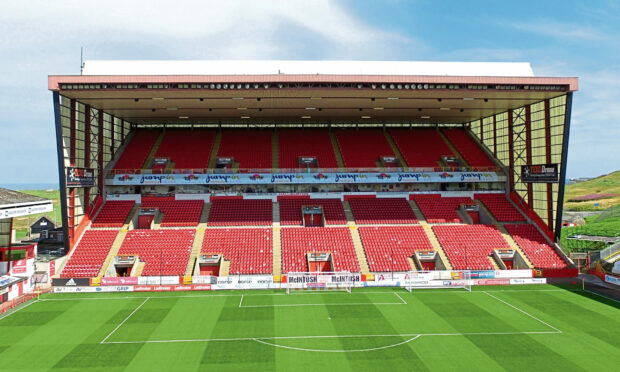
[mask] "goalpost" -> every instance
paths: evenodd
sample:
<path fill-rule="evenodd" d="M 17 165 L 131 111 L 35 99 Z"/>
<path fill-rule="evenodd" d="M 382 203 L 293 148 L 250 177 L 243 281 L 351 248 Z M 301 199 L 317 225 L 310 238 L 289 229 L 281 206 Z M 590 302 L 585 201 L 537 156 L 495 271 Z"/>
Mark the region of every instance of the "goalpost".
<path fill-rule="evenodd" d="M 355 283 L 361 280 L 360 274 L 345 272 L 289 272 L 286 276 L 286 280 L 285 287 L 288 294 L 296 290 L 312 290 L 335 291 L 343 291 L 350 292 Z"/>
<path fill-rule="evenodd" d="M 472 283 L 470 270 L 453 270 L 449 271 L 410 271 L 405 274 L 404 285 L 405 289 L 410 292 L 415 289 L 453 288 L 462 288 L 470 292 Z"/>

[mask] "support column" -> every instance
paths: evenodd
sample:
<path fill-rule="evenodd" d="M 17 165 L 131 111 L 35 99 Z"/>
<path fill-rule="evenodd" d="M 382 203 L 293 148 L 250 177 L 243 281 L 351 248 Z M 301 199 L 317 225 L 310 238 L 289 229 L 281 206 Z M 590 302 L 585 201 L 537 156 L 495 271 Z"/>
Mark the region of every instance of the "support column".
<path fill-rule="evenodd" d="M 493 117 L 493 133 L 494 143 L 494 147 L 493 149 L 495 158 L 497 158 L 497 131 L 496 118 L 496 114 L 494 114 Z"/>
<path fill-rule="evenodd" d="M 525 121 L 526 143 L 526 163 L 531 166 L 532 163 L 532 152 L 531 129 L 531 109 L 530 105 L 525 105 Z M 527 183 L 527 189 L 528 205 L 530 209 L 534 210 L 533 191 L 533 183 Z"/>
<path fill-rule="evenodd" d="M 72 98 L 70 101 L 70 129 L 69 138 L 70 136 L 69 145 L 69 160 L 70 166 L 75 166 L 76 152 L 76 102 Z M 67 237 L 69 241 L 69 246 L 71 250 L 74 244 L 75 224 L 75 209 L 76 189 L 72 187 L 69 191 L 68 212 L 68 231 L 69 235 Z"/>
<path fill-rule="evenodd" d="M 513 130 L 513 111 L 509 109 L 508 114 L 508 133 L 509 155 L 509 183 L 510 191 L 514 191 L 514 171 L 515 173 L 514 164 L 514 143 L 513 145 L 514 140 L 513 135 L 514 137 Z"/>
<path fill-rule="evenodd" d="M 545 144 L 546 164 L 550 164 L 552 161 L 551 153 L 552 149 L 551 143 L 550 114 L 550 103 L 549 99 L 544 99 L 545 135 Z M 547 183 L 547 197 L 547 224 L 550 229 L 554 229 L 553 222 L 553 189 L 551 183 Z"/>
<path fill-rule="evenodd" d="M 568 92 L 566 96 L 565 111 L 564 125 L 561 160 L 561 166 L 557 204 L 555 226 L 555 237 L 556 241 L 560 241 L 563 209 L 563 202 L 565 189 L 566 167 L 570 129 L 573 92 Z"/>
<path fill-rule="evenodd" d="M 104 141 L 103 130 L 104 132 L 103 117 L 104 113 L 100 108 L 98 111 L 98 145 L 99 143 L 98 152 L 98 164 L 97 162 L 98 168 L 98 188 L 99 196 L 103 198 L 104 176 Z"/>
<path fill-rule="evenodd" d="M 90 105 L 85 105 L 85 126 L 84 130 L 85 134 L 84 143 L 84 168 L 90 168 L 91 135 L 91 109 Z M 90 213 L 90 205 L 91 207 L 90 198 L 90 188 L 86 187 L 84 190 L 84 203 L 85 213 L 88 214 Z"/>
<path fill-rule="evenodd" d="M 64 239 L 64 247 L 66 252 L 69 252 L 68 213 L 66 186 L 66 173 L 64 157 L 64 145 L 62 129 L 62 125 L 60 101 L 60 96 L 58 92 L 54 90 L 53 95 L 53 101 L 57 149 L 58 174 L 59 176 L 60 199 L 61 209 L 62 223 Z"/>

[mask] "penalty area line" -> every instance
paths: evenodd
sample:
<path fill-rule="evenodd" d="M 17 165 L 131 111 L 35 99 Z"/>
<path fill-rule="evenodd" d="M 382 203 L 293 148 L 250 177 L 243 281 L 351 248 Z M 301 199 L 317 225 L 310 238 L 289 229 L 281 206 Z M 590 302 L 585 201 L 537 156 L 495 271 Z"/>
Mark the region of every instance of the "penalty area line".
<path fill-rule="evenodd" d="M 148 301 L 150 297 L 148 297 L 137 307 L 119 324 L 114 328 L 114 330 L 109 333 L 100 343 L 100 344 L 104 344 L 107 340 L 110 337 L 130 318 Z"/>
<path fill-rule="evenodd" d="M 556 333 L 563 333 L 562 331 L 546 322 L 545 322 L 531 314 L 521 309 L 520 308 L 505 301 L 485 291 L 482 292 L 497 300 L 528 316 L 535 320 L 556 331 Z"/>

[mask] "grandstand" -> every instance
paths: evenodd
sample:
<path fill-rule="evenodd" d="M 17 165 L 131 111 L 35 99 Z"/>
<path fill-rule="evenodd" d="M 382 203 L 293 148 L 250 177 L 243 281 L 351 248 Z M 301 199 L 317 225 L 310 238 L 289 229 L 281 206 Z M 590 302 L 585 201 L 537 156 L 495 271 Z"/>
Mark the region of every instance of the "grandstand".
<path fill-rule="evenodd" d="M 534 76 L 528 63 L 306 62 L 302 61 L 240 62 L 156 62 L 86 61 L 82 76 L 49 76 L 49 89 L 53 91 L 63 223 L 69 259 L 58 275 L 65 278 L 91 277 L 98 281 L 110 276 L 273 275 L 275 279 L 291 271 L 341 271 L 371 273 L 450 269 L 505 270 L 512 268 L 559 270 L 573 265 L 556 245 L 560 232 L 565 170 L 573 91 L 578 89 L 576 78 Z M 93 171 L 93 184 L 67 183 L 67 174 L 79 174 L 82 169 Z M 554 178 L 538 179 L 541 164 L 555 170 Z"/>

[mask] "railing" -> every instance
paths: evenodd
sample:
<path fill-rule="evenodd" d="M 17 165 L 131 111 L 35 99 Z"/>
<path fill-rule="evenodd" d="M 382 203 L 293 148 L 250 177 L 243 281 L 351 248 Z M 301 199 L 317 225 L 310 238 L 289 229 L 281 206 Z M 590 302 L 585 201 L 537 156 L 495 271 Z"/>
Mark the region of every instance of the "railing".
<path fill-rule="evenodd" d="M 501 168 L 497 167 L 417 167 L 413 168 L 405 167 L 384 167 L 376 168 L 279 168 L 275 169 L 269 168 L 201 168 L 179 169 L 111 169 L 105 177 L 112 178 L 116 175 L 123 174 L 222 174 L 255 173 L 337 173 L 341 172 L 356 173 L 385 172 L 497 172 L 501 172 Z"/>
<path fill-rule="evenodd" d="M 4 303 L 0 304 L 0 314 L 4 314 L 5 312 L 18 306 L 36 297 L 38 298 L 39 294 L 47 293 L 51 293 L 51 287 L 41 288 L 37 287 L 34 292 L 28 293 L 14 299 L 8 301 Z"/>

